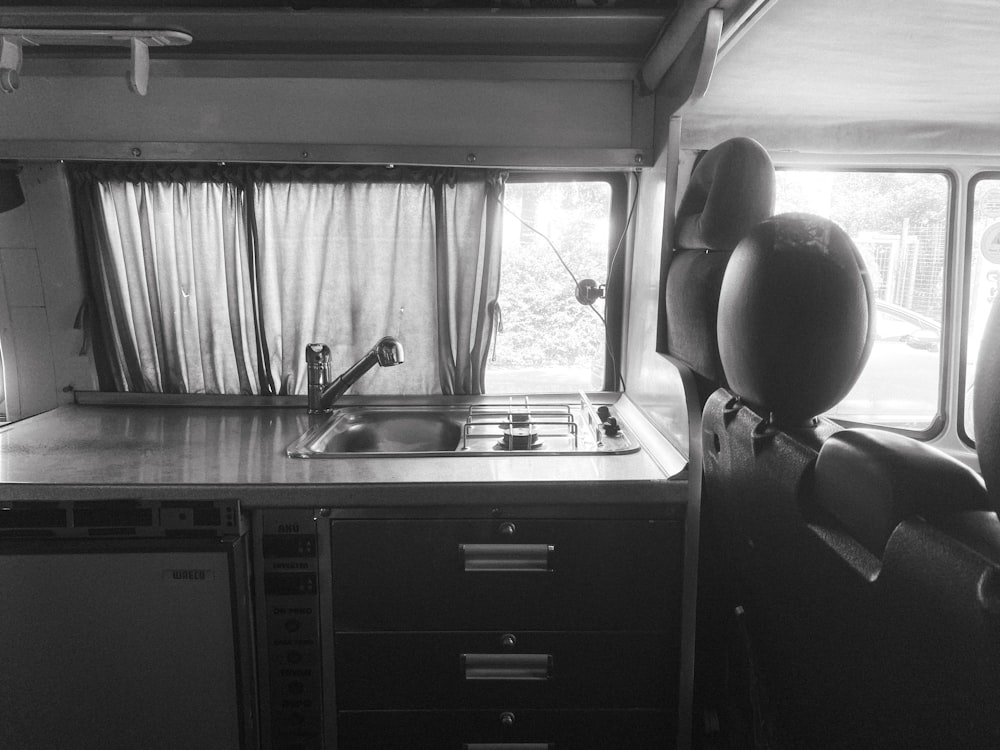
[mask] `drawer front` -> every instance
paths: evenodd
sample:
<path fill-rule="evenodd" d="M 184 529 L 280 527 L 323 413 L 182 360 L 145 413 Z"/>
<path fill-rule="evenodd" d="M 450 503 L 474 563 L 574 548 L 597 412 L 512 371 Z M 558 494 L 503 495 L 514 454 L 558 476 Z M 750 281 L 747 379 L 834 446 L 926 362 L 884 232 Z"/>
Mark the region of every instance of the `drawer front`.
<path fill-rule="evenodd" d="M 671 630 L 679 619 L 682 547 L 682 526 L 671 521 L 351 521 L 332 522 L 334 597 L 334 622 L 337 630 L 555 630 Z"/>
<path fill-rule="evenodd" d="M 666 750 L 675 747 L 675 725 L 669 713 L 653 711 L 535 711 L 511 709 L 507 711 L 341 711 L 338 715 L 338 750 L 515 750 Z"/>
<path fill-rule="evenodd" d="M 569 633 L 343 633 L 336 636 L 335 645 L 338 706 L 345 709 L 501 708 L 515 705 L 548 708 L 660 708 L 676 703 L 677 648 L 668 644 L 661 633 L 623 633 L 581 632 Z"/>

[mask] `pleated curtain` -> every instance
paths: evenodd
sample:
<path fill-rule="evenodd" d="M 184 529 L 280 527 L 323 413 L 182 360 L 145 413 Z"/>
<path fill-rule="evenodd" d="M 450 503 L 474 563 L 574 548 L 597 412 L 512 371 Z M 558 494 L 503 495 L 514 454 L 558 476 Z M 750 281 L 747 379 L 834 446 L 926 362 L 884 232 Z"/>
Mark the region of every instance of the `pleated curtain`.
<path fill-rule="evenodd" d="M 242 167 L 77 165 L 72 171 L 78 232 L 84 246 L 98 326 L 95 332 L 102 388 L 135 392 L 298 394 L 306 390 L 304 351 L 309 342 L 329 344 L 334 371 L 344 370 L 385 334 L 399 337 L 407 354 L 404 366 L 373 370 L 354 387 L 353 393 L 426 394 L 482 394 L 499 286 L 501 227 L 497 201 L 503 188 L 503 174 L 481 170 L 267 166 Z"/>

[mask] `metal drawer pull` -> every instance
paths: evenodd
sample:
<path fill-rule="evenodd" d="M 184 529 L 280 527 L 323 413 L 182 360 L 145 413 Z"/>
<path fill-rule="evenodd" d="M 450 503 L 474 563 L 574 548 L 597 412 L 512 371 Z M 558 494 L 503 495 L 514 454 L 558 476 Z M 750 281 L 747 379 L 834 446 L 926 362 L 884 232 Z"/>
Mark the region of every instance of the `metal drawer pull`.
<path fill-rule="evenodd" d="M 502 571 L 527 572 L 547 572 L 551 570 L 550 558 L 555 546 L 543 544 L 460 544 L 464 560 L 464 571 L 469 572 Z"/>
<path fill-rule="evenodd" d="M 551 743 L 463 743 L 462 750 L 553 750 L 555 746 Z"/>
<path fill-rule="evenodd" d="M 461 654 L 461 660 L 466 680 L 494 680 L 503 681 L 548 680 L 551 676 L 553 657 L 547 654 Z"/>

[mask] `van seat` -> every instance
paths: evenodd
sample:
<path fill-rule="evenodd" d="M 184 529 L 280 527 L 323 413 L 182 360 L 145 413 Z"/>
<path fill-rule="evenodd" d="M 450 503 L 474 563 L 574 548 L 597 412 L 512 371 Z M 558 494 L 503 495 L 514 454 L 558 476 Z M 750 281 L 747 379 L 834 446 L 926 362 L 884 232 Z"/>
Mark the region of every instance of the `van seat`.
<path fill-rule="evenodd" d="M 665 298 L 667 353 L 692 369 L 708 385 L 701 401 L 724 380 L 718 349 L 716 326 L 720 290 L 724 273 L 734 248 L 750 229 L 773 213 L 776 180 L 773 164 L 765 149 L 753 139 L 740 137 L 727 140 L 705 153 L 695 166 L 678 210 L 675 228 L 674 251 L 667 270 Z"/>
<path fill-rule="evenodd" d="M 978 474 L 957 460 L 930 446 L 910 438 L 882 430 L 861 428 L 838 431 L 823 444 L 816 462 L 813 500 L 844 526 L 851 535 L 877 557 L 881 557 L 890 536 L 901 521 L 914 516 L 937 520 L 954 513 L 970 510 L 986 510 L 989 506 L 984 483 Z"/>
<path fill-rule="evenodd" d="M 720 296 L 719 348 L 729 386 L 710 396 L 703 415 L 707 511 L 710 507 L 729 531 L 734 603 L 744 615 L 755 737 L 773 748 L 993 748 L 1000 747 L 1000 600 L 1000 480 L 1000 316 L 995 307 L 976 375 L 976 431 L 985 478 L 933 447 L 888 431 L 841 428 L 821 415 L 848 392 L 865 364 L 873 338 L 873 294 L 859 253 L 841 229 L 817 217 L 786 215 L 765 221 L 737 246 L 726 272 Z"/>

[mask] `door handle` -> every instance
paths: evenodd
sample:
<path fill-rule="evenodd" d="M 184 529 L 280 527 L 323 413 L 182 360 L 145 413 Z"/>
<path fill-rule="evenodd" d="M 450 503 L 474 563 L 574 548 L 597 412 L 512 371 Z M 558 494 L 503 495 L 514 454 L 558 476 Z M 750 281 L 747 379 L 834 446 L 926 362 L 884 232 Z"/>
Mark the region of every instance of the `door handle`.
<path fill-rule="evenodd" d="M 555 549 L 553 545 L 539 544 L 460 544 L 465 572 L 548 572 L 552 570 L 552 557 Z"/>
<path fill-rule="evenodd" d="M 537 681 L 551 679 L 553 659 L 551 654 L 462 654 L 461 661 L 465 679 L 470 680 L 521 681 Z"/>

